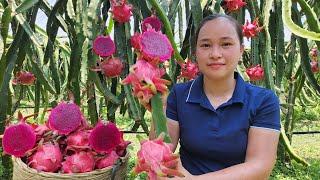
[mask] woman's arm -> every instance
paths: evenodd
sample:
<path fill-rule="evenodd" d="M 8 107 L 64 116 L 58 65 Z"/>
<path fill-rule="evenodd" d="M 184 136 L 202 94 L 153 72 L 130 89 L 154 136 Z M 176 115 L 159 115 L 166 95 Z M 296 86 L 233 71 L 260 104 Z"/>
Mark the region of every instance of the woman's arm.
<path fill-rule="evenodd" d="M 232 166 L 231 167 L 214 172 L 201 175 L 198 176 L 186 175 L 186 177 L 181 179 L 204 180 L 211 180 L 215 179 L 222 180 L 237 179 L 253 180 L 268 179 L 271 172 L 275 163 L 277 151 L 277 147 L 279 136 L 279 132 L 273 130 L 253 127 L 254 128 L 250 128 L 248 138 L 248 144 L 245 161 L 244 163 Z M 184 169 L 183 172 L 187 172 Z"/>
<path fill-rule="evenodd" d="M 175 121 L 171 119 L 167 119 L 167 126 L 168 132 L 172 142 L 170 143 L 172 144 L 171 148 L 172 152 L 175 152 L 175 150 L 179 141 L 179 125 L 178 121 Z M 156 134 L 154 129 L 154 125 L 152 122 L 151 125 L 149 136 L 149 139 L 154 139 L 156 138 Z"/>

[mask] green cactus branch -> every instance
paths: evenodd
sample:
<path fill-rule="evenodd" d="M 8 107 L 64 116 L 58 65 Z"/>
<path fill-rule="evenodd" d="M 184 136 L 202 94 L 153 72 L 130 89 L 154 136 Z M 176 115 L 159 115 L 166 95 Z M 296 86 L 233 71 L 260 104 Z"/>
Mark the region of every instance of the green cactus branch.
<path fill-rule="evenodd" d="M 299 163 L 300 163 L 306 166 L 310 166 L 310 164 L 296 154 L 292 149 L 290 145 L 290 143 L 288 137 L 287 137 L 285 132 L 283 128 L 281 128 L 280 141 L 281 139 L 284 143 L 285 147 L 289 154 L 291 158 L 298 162 Z"/>
<path fill-rule="evenodd" d="M 169 136 L 166 124 L 167 120 L 165 115 L 164 114 L 163 109 L 163 105 L 161 95 L 159 92 L 158 94 L 154 95 L 151 100 L 152 114 L 152 118 L 154 125 L 157 138 L 161 133 L 165 133 L 164 141 L 168 143 L 172 142 L 171 141 L 170 136 Z"/>
<path fill-rule="evenodd" d="M 272 5 L 273 1 L 271 0 L 267 1 L 264 1 L 263 16 L 263 22 L 265 38 L 265 50 L 264 55 L 263 62 L 265 73 L 265 83 L 267 88 L 274 90 L 274 85 L 272 73 L 271 71 L 272 67 L 271 48 L 271 42 L 270 35 L 268 27 L 270 14 L 270 10 L 272 9 Z"/>
<path fill-rule="evenodd" d="M 168 18 L 158 2 L 156 1 L 158 0 L 148 0 L 150 4 L 154 7 L 159 17 L 164 24 L 165 32 L 169 39 L 173 47 L 174 51 L 174 55 L 177 61 L 180 62 L 184 62 L 184 61 L 180 54 L 176 44 L 174 40 L 174 36 L 172 32 L 171 25 L 170 27 L 170 22 Z"/>
<path fill-rule="evenodd" d="M 310 30 L 316 32 L 316 33 L 320 33 L 320 24 L 318 20 L 316 19 L 318 19 L 316 14 L 309 5 L 306 1 L 302 0 L 297 0 L 303 12 L 305 12 L 307 22 Z M 320 49 L 320 41 L 316 41 L 315 43 L 317 44 L 318 49 Z"/>
<path fill-rule="evenodd" d="M 282 6 L 282 18 L 284 23 L 292 33 L 296 34 L 298 36 L 309 39 L 317 41 L 320 41 L 320 33 L 318 33 L 311 31 L 306 30 L 300 27 L 293 22 L 291 18 L 291 14 L 292 14 L 291 10 L 292 4 L 291 0 L 284 0 Z"/>

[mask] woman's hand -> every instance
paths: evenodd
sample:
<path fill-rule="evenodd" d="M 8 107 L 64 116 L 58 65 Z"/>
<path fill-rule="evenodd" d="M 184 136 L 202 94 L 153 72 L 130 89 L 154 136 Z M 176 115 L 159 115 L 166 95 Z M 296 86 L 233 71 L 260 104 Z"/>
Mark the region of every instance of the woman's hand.
<path fill-rule="evenodd" d="M 191 180 L 195 179 L 193 178 L 194 176 L 187 171 L 182 165 L 181 160 L 179 159 L 177 167 L 177 170 L 183 174 L 185 176 L 183 177 L 174 177 L 170 178 L 166 177 L 158 177 L 157 180 Z"/>

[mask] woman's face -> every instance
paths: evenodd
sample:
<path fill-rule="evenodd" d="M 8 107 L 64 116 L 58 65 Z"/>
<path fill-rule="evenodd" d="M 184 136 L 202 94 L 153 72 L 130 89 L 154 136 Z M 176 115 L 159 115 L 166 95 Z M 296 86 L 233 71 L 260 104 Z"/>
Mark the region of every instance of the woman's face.
<path fill-rule="evenodd" d="M 242 54 L 243 50 L 243 45 L 241 45 L 234 25 L 228 19 L 224 18 L 216 18 L 218 19 L 211 20 L 205 23 L 200 30 L 197 41 L 196 54 L 198 65 L 200 70 L 207 78 L 212 79 L 220 80 L 232 77 L 235 69 Z"/>

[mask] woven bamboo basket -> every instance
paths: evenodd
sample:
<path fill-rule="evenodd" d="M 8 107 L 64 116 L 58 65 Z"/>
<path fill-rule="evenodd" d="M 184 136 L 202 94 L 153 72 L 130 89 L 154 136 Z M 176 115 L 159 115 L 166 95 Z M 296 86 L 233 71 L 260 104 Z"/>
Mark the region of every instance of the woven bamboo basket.
<path fill-rule="evenodd" d="M 39 172 L 36 170 L 27 166 L 20 158 L 13 158 L 13 180 L 66 180 L 64 179 L 73 180 L 111 180 L 112 178 L 112 172 L 114 168 L 115 173 L 114 180 L 123 180 L 126 178 L 127 166 L 129 157 L 129 153 L 127 153 L 124 157 L 120 159 L 121 164 L 116 168 L 112 167 L 108 167 L 101 169 L 100 169 L 85 173 L 63 174 L 57 173 Z"/>

